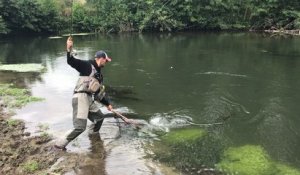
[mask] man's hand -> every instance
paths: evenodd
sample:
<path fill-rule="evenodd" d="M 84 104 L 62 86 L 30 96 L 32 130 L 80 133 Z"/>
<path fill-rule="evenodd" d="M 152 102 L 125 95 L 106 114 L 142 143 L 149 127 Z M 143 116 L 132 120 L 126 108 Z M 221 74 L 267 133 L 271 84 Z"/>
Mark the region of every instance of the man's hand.
<path fill-rule="evenodd" d="M 113 109 L 112 105 L 108 105 L 107 108 L 109 111 L 113 110 Z"/>
<path fill-rule="evenodd" d="M 71 36 L 69 36 L 67 40 L 67 44 L 66 42 L 67 46 L 67 52 L 71 52 L 72 50 L 73 44 L 73 40 Z"/>

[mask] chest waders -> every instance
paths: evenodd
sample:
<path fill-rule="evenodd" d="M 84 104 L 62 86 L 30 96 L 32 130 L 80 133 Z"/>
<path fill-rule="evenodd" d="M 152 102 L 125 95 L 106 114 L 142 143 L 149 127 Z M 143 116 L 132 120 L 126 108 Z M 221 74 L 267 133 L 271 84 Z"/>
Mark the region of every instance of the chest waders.
<path fill-rule="evenodd" d="M 72 99 L 73 115 L 73 125 L 74 129 L 70 132 L 63 138 L 56 142 L 57 147 L 65 148 L 68 144 L 83 132 L 85 131 L 87 123 L 87 119 L 92 120 L 93 124 L 91 129 L 92 133 L 97 133 L 100 129 L 103 122 L 104 117 L 97 104 L 94 102 L 94 98 L 99 101 L 105 96 L 104 90 L 104 86 L 100 84 L 100 83 L 94 76 L 97 72 L 94 66 L 92 65 L 92 73 L 88 76 L 80 76 L 78 80 L 74 90 L 74 94 Z"/>

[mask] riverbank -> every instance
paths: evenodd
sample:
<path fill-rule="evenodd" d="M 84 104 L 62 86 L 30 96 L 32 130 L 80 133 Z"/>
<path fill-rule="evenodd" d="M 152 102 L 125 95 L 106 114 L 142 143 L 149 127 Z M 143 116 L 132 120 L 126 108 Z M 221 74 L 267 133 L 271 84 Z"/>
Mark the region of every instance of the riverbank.
<path fill-rule="evenodd" d="M 1 113 L 0 118 L 0 129 L 1 127 L 0 139 L 2 143 L 0 147 L 0 153 L 1 157 L 0 162 L 0 174 L 32 174 L 41 173 L 48 169 L 52 165 L 65 153 L 56 151 L 51 151 L 50 147 L 46 144 L 52 139 L 48 135 L 44 135 L 31 137 L 29 132 L 24 132 L 25 128 L 25 124 L 23 121 L 11 119 L 5 114 Z"/>
<path fill-rule="evenodd" d="M 101 159 L 96 159 L 99 161 L 92 161 L 96 155 L 91 155 L 83 153 L 75 153 L 58 150 L 53 148 L 53 137 L 47 133 L 47 128 L 41 126 L 38 135 L 34 134 L 34 136 L 30 133 L 25 131 L 26 129 L 25 121 L 13 119 L 11 110 L 16 109 L 16 106 L 10 103 L 9 106 L 4 100 L 8 98 L 13 102 L 18 102 L 11 93 L 0 93 L 0 126 L 1 130 L 0 135 L 1 144 L 0 149 L 0 174 L 14 175 L 41 174 L 47 174 L 51 175 L 68 173 L 69 174 L 90 174 L 90 172 L 95 170 L 88 168 L 98 166 L 97 171 L 99 175 L 104 174 L 104 150 L 102 149 Z M 16 92 L 25 91 L 24 89 L 15 88 L 14 91 Z M 101 147 L 102 142 L 98 142 L 99 146 Z"/>
<path fill-rule="evenodd" d="M 271 33 L 271 34 L 286 35 L 300 36 L 300 30 L 264 30 L 264 32 Z"/>

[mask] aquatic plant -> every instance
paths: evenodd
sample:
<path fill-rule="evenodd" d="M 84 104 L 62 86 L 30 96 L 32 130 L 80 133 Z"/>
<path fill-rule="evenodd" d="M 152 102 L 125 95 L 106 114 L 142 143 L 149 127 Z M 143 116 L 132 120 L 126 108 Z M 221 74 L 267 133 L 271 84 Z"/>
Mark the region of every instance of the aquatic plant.
<path fill-rule="evenodd" d="M 187 172 L 195 172 L 199 171 L 202 167 L 213 167 L 215 163 L 217 163 L 223 150 L 223 144 L 213 135 L 209 135 L 205 130 L 198 128 L 180 128 L 182 129 L 171 130 L 171 132 L 161 137 L 161 140 L 154 143 L 152 150 L 154 153 L 154 159 L 158 160 L 176 167 L 177 169 L 186 171 Z"/>
<path fill-rule="evenodd" d="M 273 175 L 276 173 L 272 170 L 274 170 L 274 166 L 271 162 L 269 156 L 261 146 L 245 145 L 245 146 L 234 148 L 230 147 L 224 152 L 223 157 L 221 162 L 217 164 L 218 169 L 219 169 L 227 173 L 233 173 L 238 172 L 238 174 L 245 175 Z"/>
<path fill-rule="evenodd" d="M 2 64 L 4 65 L 0 65 L 0 71 L 5 71 L 22 72 L 41 72 L 46 68 L 43 65 L 39 64 Z"/>
<path fill-rule="evenodd" d="M 37 97 L 32 97 L 27 89 L 17 88 L 13 87 L 13 85 L 11 84 L 0 84 L 0 103 L 4 103 L 2 104 L 9 108 L 16 108 L 21 107 L 31 102 L 40 101 L 44 99 Z"/>
<path fill-rule="evenodd" d="M 207 133 L 202 129 L 196 128 L 193 128 L 189 129 L 183 129 L 175 130 L 171 132 L 170 132 L 164 136 L 162 138 L 163 141 L 169 144 L 178 143 L 184 142 L 187 143 L 191 141 L 194 141 L 204 136 Z"/>
<path fill-rule="evenodd" d="M 241 175 L 300 175 L 300 171 L 298 170 L 283 164 L 275 163 L 261 146 L 251 145 L 247 145 L 239 147 L 231 147 L 226 150 L 225 151 L 222 158 L 222 161 L 217 164 L 217 169 L 221 170 L 227 174 L 233 174 L 235 173 Z"/>
<path fill-rule="evenodd" d="M 277 163 L 276 164 L 277 171 L 276 175 L 300 175 L 300 170 L 298 170 L 294 168 L 283 164 Z"/>

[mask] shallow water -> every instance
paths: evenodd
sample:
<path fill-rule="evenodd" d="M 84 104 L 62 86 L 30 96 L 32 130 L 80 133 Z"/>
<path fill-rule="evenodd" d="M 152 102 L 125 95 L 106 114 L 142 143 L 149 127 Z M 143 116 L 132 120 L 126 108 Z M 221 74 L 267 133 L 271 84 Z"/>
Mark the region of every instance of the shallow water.
<path fill-rule="evenodd" d="M 121 130 L 113 129 L 108 133 L 121 132 L 121 136 L 116 138 L 108 139 L 102 134 L 108 154 L 106 161 L 106 174 L 171 174 L 169 170 L 145 157 L 148 153 L 144 145 L 158 139 L 163 135 L 179 127 L 202 127 L 218 136 L 231 146 L 238 146 L 246 144 L 262 145 L 274 160 L 289 164 L 300 169 L 300 139 L 299 116 L 300 110 L 298 106 L 300 98 L 299 92 L 300 38 L 277 38 L 258 34 L 236 33 L 191 33 L 189 34 L 163 35 L 144 35 L 78 36 L 74 37 L 75 47 L 79 57 L 85 59 L 93 57 L 94 52 L 100 49 L 106 50 L 113 60 L 104 69 L 105 82 L 113 104 L 118 109 L 130 117 L 138 119 L 148 124 L 140 131 L 134 130 L 130 127 L 122 126 Z M 61 135 L 72 128 L 72 112 L 71 105 L 72 91 L 78 76 L 77 72 L 67 65 L 64 51 L 66 38 L 57 39 L 39 38 L 11 39 L 0 41 L 0 63 L 42 63 L 47 67 L 47 71 L 41 74 L 0 72 L 0 82 L 13 82 L 21 86 L 26 86 L 31 89 L 32 95 L 46 98 L 43 102 L 33 103 L 19 110 L 15 117 L 23 119 L 27 121 L 28 130 L 35 132 L 39 123 L 47 124 L 50 128 L 48 132 L 56 136 Z M 91 141 L 85 132 L 69 147 L 70 151 L 77 152 L 91 152 Z M 193 125 L 190 123 L 199 124 L 224 123 L 219 126 Z"/>

